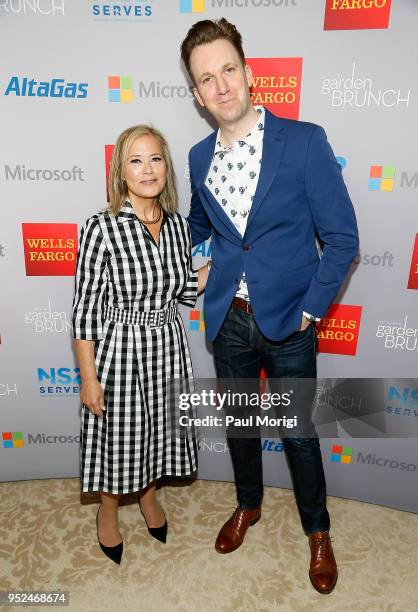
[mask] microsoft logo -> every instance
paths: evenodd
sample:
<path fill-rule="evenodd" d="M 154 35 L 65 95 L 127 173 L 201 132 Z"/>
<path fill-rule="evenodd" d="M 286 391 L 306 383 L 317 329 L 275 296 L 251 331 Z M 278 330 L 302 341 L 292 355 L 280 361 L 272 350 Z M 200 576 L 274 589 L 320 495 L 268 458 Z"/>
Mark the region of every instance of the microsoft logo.
<path fill-rule="evenodd" d="M 370 172 L 368 186 L 368 191 L 393 191 L 394 179 L 395 171 L 395 167 L 391 166 L 370 166 Z"/>
<path fill-rule="evenodd" d="M 191 310 L 189 314 L 189 331 L 205 331 L 204 315 L 203 311 L 197 310 Z"/>
<path fill-rule="evenodd" d="M 353 451 L 352 447 L 344 447 L 340 445 L 333 445 L 332 448 L 330 457 L 331 461 L 346 464 L 351 464 Z"/>
<path fill-rule="evenodd" d="M 2 432 L 3 448 L 22 448 L 25 443 L 23 437 L 23 432 Z"/>
<path fill-rule="evenodd" d="M 205 0 L 180 0 L 180 13 L 205 13 Z"/>
<path fill-rule="evenodd" d="M 108 102 L 131 102 L 133 99 L 133 80 L 131 76 L 108 76 Z"/>

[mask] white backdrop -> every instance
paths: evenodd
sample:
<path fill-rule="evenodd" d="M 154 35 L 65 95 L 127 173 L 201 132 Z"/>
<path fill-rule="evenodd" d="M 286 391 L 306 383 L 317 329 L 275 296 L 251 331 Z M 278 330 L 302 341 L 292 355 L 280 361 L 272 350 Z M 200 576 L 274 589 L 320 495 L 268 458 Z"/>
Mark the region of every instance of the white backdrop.
<path fill-rule="evenodd" d="M 77 232 L 86 218 L 106 205 L 106 172 L 105 145 L 112 145 L 123 128 L 148 121 L 164 132 L 170 144 L 178 179 L 182 214 L 188 213 L 190 194 L 187 164 L 188 149 L 212 130 L 208 117 L 195 105 L 179 56 L 179 46 L 191 24 L 198 19 L 225 16 L 238 26 L 244 38 L 244 49 L 257 77 L 256 101 L 277 101 L 271 109 L 278 114 L 322 124 L 341 165 L 360 225 L 361 253 L 349 279 L 322 329 L 319 375 L 336 378 L 388 378 L 392 381 L 383 402 L 388 431 L 412 431 L 418 416 L 418 307 L 417 108 L 417 78 L 416 73 L 418 10 L 416 0 L 377 0 L 355 10 L 341 0 L 117 0 L 111 3 L 77 0 L 1 0 L 0 5 L 0 88 L 2 221 L 0 231 L 1 318 L 0 371 L 0 479 L 8 480 L 78 475 L 79 400 L 76 366 L 71 346 L 69 326 Z M 416 437 L 394 437 L 383 439 L 323 439 L 322 446 L 329 494 L 365 500 L 418 512 L 418 453 Z M 183 309 L 197 378 L 214 376 L 211 348 L 205 341 L 201 297 L 193 312 Z M 232 470 L 223 441 L 201 440 L 199 477 L 231 480 Z M 277 486 L 291 486 L 281 444 L 268 440 L 264 442 L 265 482 Z M 210 243 L 195 248 L 195 266 L 203 264 Z"/>

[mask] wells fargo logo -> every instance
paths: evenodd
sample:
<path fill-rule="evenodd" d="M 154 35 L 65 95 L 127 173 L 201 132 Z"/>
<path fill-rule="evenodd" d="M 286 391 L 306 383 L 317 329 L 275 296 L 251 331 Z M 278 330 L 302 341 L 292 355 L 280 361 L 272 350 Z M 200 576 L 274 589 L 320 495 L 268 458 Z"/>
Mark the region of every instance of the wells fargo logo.
<path fill-rule="evenodd" d="M 410 289 L 418 289 L 418 232 L 415 237 L 415 241 L 413 249 L 411 265 L 408 283 L 407 288 Z"/>
<path fill-rule="evenodd" d="M 376 29 L 388 29 L 389 21 L 391 6 L 391 0 L 326 0 L 324 26 L 324 30 Z"/>
<path fill-rule="evenodd" d="M 251 88 L 251 97 L 254 105 L 262 104 L 276 115 L 284 118 L 299 119 L 300 94 L 303 58 L 245 58 L 252 71 L 253 75 L 253 84 Z"/>
<path fill-rule="evenodd" d="M 26 276 L 73 276 L 75 273 L 77 250 L 77 224 L 29 223 L 22 223 L 22 230 L 25 256 L 26 272 Z"/>
<path fill-rule="evenodd" d="M 362 312 L 362 306 L 356 305 L 333 304 L 328 311 L 327 316 L 321 320 L 317 327 L 319 343 L 319 351 L 325 353 L 352 355 L 356 355 L 361 316 Z"/>
<path fill-rule="evenodd" d="M 110 169 L 111 160 L 113 152 L 115 145 L 111 144 L 113 145 L 105 145 L 105 159 L 106 181 L 107 199 L 108 203 L 110 201 L 108 183 L 109 179 Z"/>

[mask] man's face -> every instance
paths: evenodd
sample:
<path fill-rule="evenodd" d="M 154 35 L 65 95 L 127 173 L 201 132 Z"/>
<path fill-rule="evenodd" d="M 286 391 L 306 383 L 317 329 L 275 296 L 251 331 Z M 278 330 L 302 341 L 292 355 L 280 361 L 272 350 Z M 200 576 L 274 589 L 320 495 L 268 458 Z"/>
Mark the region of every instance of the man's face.
<path fill-rule="evenodd" d="M 224 39 L 219 39 L 214 42 L 198 46 L 192 51 L 190 59 L 190 67 L 195 83 L 194 93 L 200 105 L 206 108 L 215 119 L 219 125 L 235 123 L 244 117 L 250 110 L 252 106 L 249 89 L 252 83 L 252 76 L 249 66 L 244 67 L 236 50 L 230 42 Z"/>

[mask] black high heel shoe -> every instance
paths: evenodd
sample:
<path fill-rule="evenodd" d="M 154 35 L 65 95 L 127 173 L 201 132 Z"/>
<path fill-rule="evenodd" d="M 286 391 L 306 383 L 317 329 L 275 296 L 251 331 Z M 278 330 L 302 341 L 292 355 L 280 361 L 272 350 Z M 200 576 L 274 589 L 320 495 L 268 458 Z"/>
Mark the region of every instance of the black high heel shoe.
<path fill-rule="evenodd" d="M 168 523 L 166 519 L 164 523 L 162 526 L 158 527 L 147 527 L 149 533 L 152 537 L 165 544 L 167 539 Z M 144 515 L 141 508 L 139 501 L 138 500 L 138 504 L 142 515 L 143 515 L 145 522 L 146 522 L 145 516 Z"/>
<path fill-rule="evenodd" d="M 96 517 L 97 537 L 100 547 L 103 552 L 106 556 L 117 564 L 120 565 L 123 552 L 123 541 L 115 546 L 111 547 L 104 546 L 99 540 L 98 529 L 98 518 L 100 507 L 99 505 Z"/>

